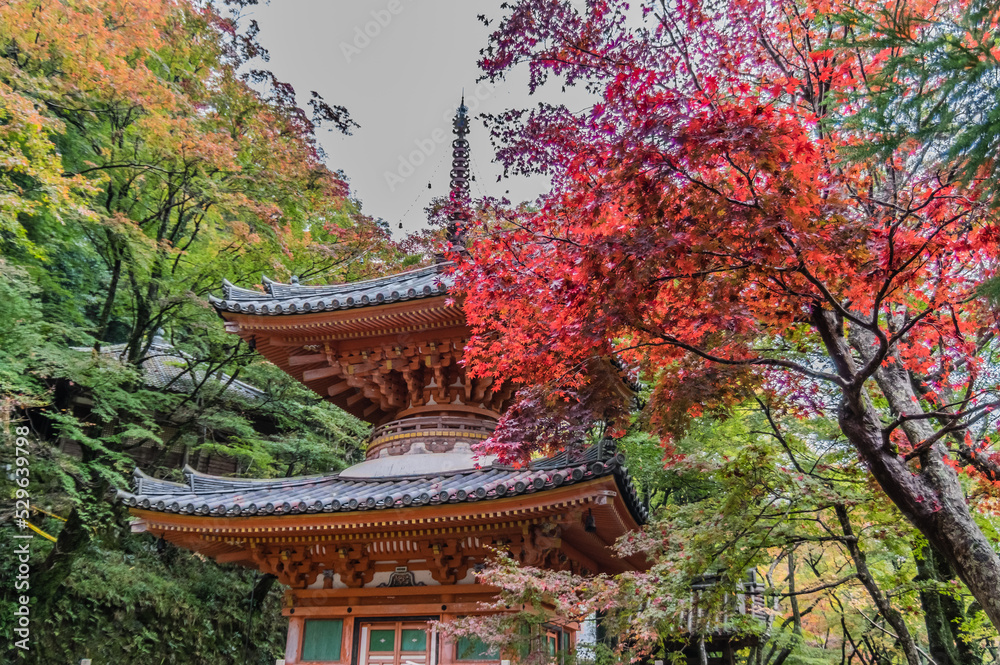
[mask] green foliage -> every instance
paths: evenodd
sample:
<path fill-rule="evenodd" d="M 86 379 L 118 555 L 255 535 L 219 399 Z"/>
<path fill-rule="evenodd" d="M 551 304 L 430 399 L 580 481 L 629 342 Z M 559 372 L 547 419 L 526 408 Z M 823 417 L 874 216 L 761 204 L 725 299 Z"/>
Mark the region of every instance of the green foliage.
<path fill-rule="evenodd" d="M 924 653 L 951 653 L 954 665 L 997 663 L 998 635 L 967 589 L 948 569 L 923 565 L 932 556 L 926 542 L 869 480 L 866 469 L 834 423 L 778 413 L 756 400 L 730 408 L 724 415 L 693 418 L 686 434 L 665 451 L 659 440 L 643 431 L 641 418 L 618 443 L 632 477 L 650 500 L 654 518 L 641 532 L 625 535 L 617 546 L 623 555 L 646 554 L 651 569 L 589 579 L 565 573 L 520 568 L 504 554 L 482 575 L 503 590 L 497 606 L 524 607 L 520 613 L 471 619 L 457 625 L 458 634 L 483 636 L 499 648 L 511 650 L 528 643 L 546 619 L 545 613 L 531 608 L 549 607 L 561 616 L 578 618 L 600 610 L 601 631 L 609 641 L 592 654 L 576 654 L 579 659 L 601 664 L 634 662 L 637 657 L 673 663 L 698 662 L 699 637 L 704 636 L 709 656 L 731 643 L 735 662 L 744 665 L 811 665 L 856 662 L 894 665 L 907 662 L 897 634 L 906 633 Z M 995 530 L 996 518 L 983 509 L 976 516 Z M 944 628 L 932 636 L 931 626 Z"/>
<path fill-rule="evenodd" d="M 257 578 L 253 571 L 218 565 L 209 560 L 169 546 L 159 553 L 154 538 L 119 532 L 99 545 L 95 544 L 81 552 L 71 575 L 67 578 L 58 598 L 47 615 L 33 618 L 33 657 L 19 662 L 74 663 L 85 657 L 104 663 L 136 663 L 163 665 L 270 664 L 283 653 L 286 623 L 280 612 L 281 590 L 274 588 L 250 620 L 249 597 Z M 12 586 L 14 557 L 5 555 L 0 575 L 6 589 Z M 9 634 L 13 603 L 4 599 L 2 633 Z M 3 529 L 4 541 L 11 542 L 12 528 Z M 13 659 L 11 650 L 4 657 Z"/>
<path fill-rule="evenodd" d="M 962 585 L 953 577 L 928 581 L 918 577 L 917 556 L 925 541 L 869 482 L 852 449 L 838 435 L 834 423 L 780 417 L 758 405 L 736 408 L 726 419 L 696 418 L 687 436 L 677 442 L 669 467 L 654 463 L 664 455 L 658 441 L 641 433 L 631 433 L 620 442 L 630 467 L 653 498 L 658 517 L 639 535 L 626 537 L 621 545 L 626 553 L 646 552 L 653 564 L 649 573 L 628 574 L 617 580 L 612 613 L 605 619 L 614 634 L 634 636 L 634 645 L 667 658 L 690 652 L 689 616 L 692 609 L 692 588 L 698 589 L 699 618 L 694 633 L 717 630 L 746 638 L 752 644 L 741 651 L 736 662 L 840 663 L 843 649 L 886 663 L 905 662 L 883 612 L 859 577 L 865 570 L 919 645 L 928 651 L 922 588 L 954 600 L 963 648 L 970 662 L 993 663 L 997 635 Z M 752 571 L 762 590 L 757 611 L 738 614 L 733 601 L 744 588 Z M 861 554 L 851 553 L 850 542 L 857 542 Z M 843 507 L 846 524 L 838 518 L 837 506 Z M 988 514 L 981 514 L 984 522 L 996 523 Z"/>
<path fill-rule="evenodd" d="M 26 271 L 10 264 L 0 256 L 0 349 L 4 349 L 3 358 L 0 364 L 0 392 L 7 401 L 31 400 L 39 385 L 28 373 L 34 355 L 43 343 L 43 337 L 40 333 L 42 315 L 40 305 L 33 297 L 37 292 L 37 288 L 28 277 Z"/>
<path fill-rule="evenodd" d="M 975 189 L 984 198 L 996 202 L 998 165 L 996 156 L 1000 143 L 1000 56 L 1000 43 L 994 34 L 1000 14 L 995 3 L 958 3 L 930 6 L 916 0 L 909 0 L 877 9 L 846 9 L 835 18 L 843 27 L 843 38 L 833 41 L 839 46 L 882 54 L 884 66 L 869 75 L 866 86 L 853 99 L 864 103 L 849 106 L 857 112 L 848 119 L 849 125 L 878 139 L 856 146 L 859 154 L 887 156 L 903 147 L 915 159 L 926 159 L 936 164 L 946 178 L 956 175 L 967 183 L 976 183 Z"/>
<path fill-rule="evenodd" d="M 9 463 L 15 426 L 29 426 L 32 506 L 31 522 L 59 539 L 56 548 L 39 536 L 32 543 L 34 652 L 37 662 L 66 663 L 87 655 L 97 662 L 210 663 L 272 662 L 284 639 L 276 592 L 256 614 L 247 657 L 243 655 L 252 572 L 213 565 L 187 553 L 151 551 L 149 538 L 128 536 L 128 515 L 111 501 L 115 489 L 126 487 L 137 457 L 148 474 L 178 479 L 177 456 L 195 462 L 208 455 L 232 461 L 237 472 L 264 477 L 327 472 L 357 461 L 368 426 L 336 409 L 264 361 L 225 330 L 206 299 L 226 278 L 253 286 L 263 272 L 283 280 L 294 274 L 310 282 L 358 279 L 385 269 L 400 257 L 379 225 L 359 212 L 342 176 L 325 166 L 314 135 L 318 122 L 332 119 L 342 131 L 351 126 L 345 110 L 329 106 L 322 118 L 302 110 L 292 89 L 264 72 L 242 74 L 263 51 L 238 15 L 222 16 L 212 4 L 150 0 L 45 3 L 18 0 L 0 5 L 0 442 L 0 463 Z M 14 498 L 15 485 L 0 478 L 0 496 Z M 167 384 L 151 367 L 163 363 L 173 377 Z M 5 584 L 0 602 L 10 603 L 13 585 Z M 173 350 L 152 342 L 160 330 Z M 246 380 L 260 392 L 231 386 Z M 266 95 L 254 87 L 266 81 Z"/>

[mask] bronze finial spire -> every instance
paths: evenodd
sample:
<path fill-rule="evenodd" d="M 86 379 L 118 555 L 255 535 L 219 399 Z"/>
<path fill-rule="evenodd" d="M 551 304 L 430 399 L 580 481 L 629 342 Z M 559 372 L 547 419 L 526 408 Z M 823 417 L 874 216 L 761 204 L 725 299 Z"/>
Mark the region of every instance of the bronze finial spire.
<path fill-rule="evenodd" d="M 456 139 L 452 141 L 453 154 L 449 200 L 452 211 L 449 215 L 449 223 L 447 229 L 447 239 L 453 247 L 464 246 L 465 226 L 469 218 L 470 188 L 470 147 L 467 138 L 469 131 L 468 109 L 464 102 L 464 89 L 462 99 L 453 121 L 454 132 Z"/>

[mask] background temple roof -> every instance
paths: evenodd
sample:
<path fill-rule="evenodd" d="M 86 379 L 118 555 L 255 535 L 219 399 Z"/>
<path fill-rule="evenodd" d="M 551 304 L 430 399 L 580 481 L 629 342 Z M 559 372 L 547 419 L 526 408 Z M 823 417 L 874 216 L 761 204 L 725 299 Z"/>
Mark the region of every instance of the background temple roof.
<path fill-rule="evenodd" d="M 445 272 L 451 267 L 452 263 L 442 263 L 419 269 L 379 278 L 335 285 L 317 285 L 283 284 L 264 277 L 263 282 L 266 293 L 236 286 L 227 281 L 223 282 L 224 298 L 209 297 L 212 305 L 220 311 L 270 315 L 295 314 L 353 308 L 442 295 L 454 284 L 454 278 Z"/>
<path fill-rule="evenodd" d="M 140 363 L 146 385 L 151 388 L 162 389 L 180 393 L 189 393 L 194 391 L 197 384 L 205 380 L 205 372 L 197 367 L 195 359 L 167 342 L 157 334 Z M 267 393 L 247 383 L 237 380 L 231 380 L 230 375 L 219 372 L 207 379 L 212 382 L 225 387 L 223 395 L 228 398 L 238 397 L 253 401 L 263 400 L 267 398 Z M 127 344 L 103 345 L 100 351 L 102 356 L 114 358 L 124 362 Z M 91 347 L 72 347 L 79 351 L 91 351 Z"/>

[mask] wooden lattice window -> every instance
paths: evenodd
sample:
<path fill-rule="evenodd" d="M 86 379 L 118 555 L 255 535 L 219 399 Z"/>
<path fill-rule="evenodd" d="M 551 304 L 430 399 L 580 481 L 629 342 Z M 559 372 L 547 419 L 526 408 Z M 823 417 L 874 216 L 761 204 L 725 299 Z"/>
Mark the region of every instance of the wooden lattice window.
<path fill-rule="evenodd" d="M 343 619 L 307 619 L 305 623 L 302 651 L 302 661 L 342 661 L 343 627 Z"/>

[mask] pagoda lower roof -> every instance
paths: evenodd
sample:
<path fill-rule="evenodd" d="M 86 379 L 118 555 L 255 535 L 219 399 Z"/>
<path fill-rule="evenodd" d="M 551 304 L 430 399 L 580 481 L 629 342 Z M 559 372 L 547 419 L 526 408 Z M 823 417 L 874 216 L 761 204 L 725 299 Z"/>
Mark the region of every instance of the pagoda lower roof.
<path fill-rule="evenodd" d="M 448 292 L 455 281 L 448 271 L 452 263 L 442 263 L 427 267 L 379 278 L 348 283 L 329 285 L 314 285 L 286 284 L 270 280 L 266 276 L 261 280 L 266 292 L 238 287 L 227 281 L 223 282 L 224 298 L 210 297 L 211 304 L 219 311 L 270 316 L 312 313 L 371 306 L 442 295 Z"/>
<path fill-rule="evenodd" d="M 340 478 L 338 474 L 276 479 L 245 479 L 210 476 L 185 466 L 185 483 L 175 483 L 156 479 L 136 470 L 134 476 L 134 492 L 118 491 L 118 499 L 127 506 L 155 512 L 221 517 L 277 516 L 325 512 L 349 512 L 485 501 L 540 492 L 601 477 L 613 476 L 623 500 L 637 523 L 644 523 L 648 516 L 620 456 L 603 454 L 600 446 L 593 446 L 576 455 L 564 453 L 535 462 L 521 469 L 497 465 L 447 474 L 386 478 Z"/>

